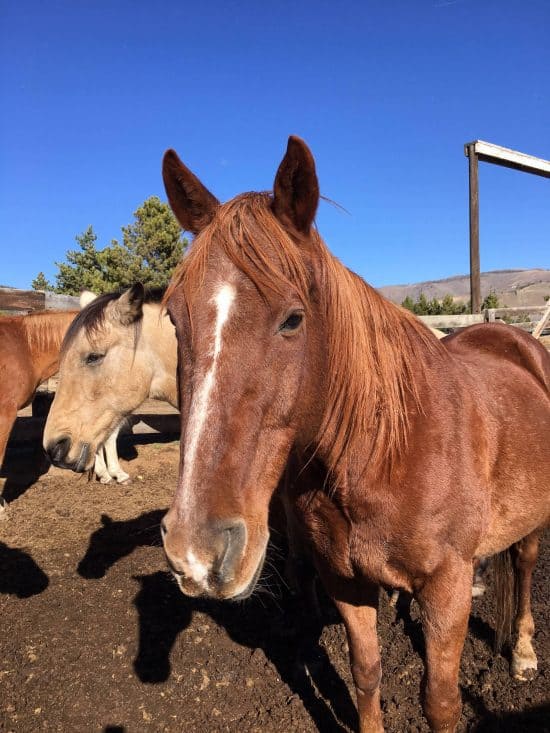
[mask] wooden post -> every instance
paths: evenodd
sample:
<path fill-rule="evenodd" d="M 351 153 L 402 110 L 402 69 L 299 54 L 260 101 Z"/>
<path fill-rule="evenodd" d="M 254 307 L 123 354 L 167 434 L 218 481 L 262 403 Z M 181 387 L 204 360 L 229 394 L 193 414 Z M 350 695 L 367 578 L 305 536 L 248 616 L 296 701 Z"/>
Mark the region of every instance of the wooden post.
<path fill-rule="evenodd" d="M 541 320 L 539 321 L 534 329 L 532 334 L 534 338 L 538 339 L 542 333 L 546 324 L 546 322 L 550 320 L 550 300 L 548 305 L 542 316 Z"/>
<path fill-rule="evenodd" d="M 471 302 L 471 314 L 481 313 L 480 263 L 479 250 L 479 199 L 478 176 L 478 158 L 475 149 L 475 144 L 471 143 L 466 146 L 469 163 L 469 218 L 470 240 L 470 280 Z"/>

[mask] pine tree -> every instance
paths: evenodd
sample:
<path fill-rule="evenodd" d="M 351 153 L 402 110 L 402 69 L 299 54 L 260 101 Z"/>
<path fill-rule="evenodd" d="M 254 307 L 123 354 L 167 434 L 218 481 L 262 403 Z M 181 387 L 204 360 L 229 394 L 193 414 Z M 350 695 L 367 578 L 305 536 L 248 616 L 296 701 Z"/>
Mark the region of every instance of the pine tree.
<path fill-rule="evenodd" d="M 93 230 L 93 226 L 89 226 L 83 233 L 75 237 L 80 249 L 68 251 L 66 257 L 67 263 L 55 263 L 59 271 L 56 277 L 55 292 L 73 295 L 77 295 L 85 288 L 97 293 L 107 292 L 111 287 L 105 268 L 102 253 L 96 249 L 97 236 Z"/>
<path fill-rule="evenodd" d="M 117 271 L 118 277 L 122 282 L 126 277 L 127 285 L 138 281 L 149 287 L 162 287 L 166 286 L 174 269 L 182 257 L 187 242 L 181 237 L 181 229 L 170 208 L 157 197 L 152 195 L 134 212 L 135 222 L 123 228 L 123 243 L 122 248 L 130 254 L 129 271 L 124 257 L 122 257 L 123 269 Z"/>
<path fill-rule="evenodd" d="M 441 315 L 442 311 L 442 306 L 439 300 L 434 297 L 428 304 L 428 315 Z"/>
<path fill-rule="evenodd" d="M 481 310 L 495 308 L 500 308 L 500 303 L 498 297 L 495 290 L 491 289 L 489 293 L 485 298 L 481 306 Z"/>
<path fill-rule="evenodd" d="M 429 304 L 425 295 L 422 291 L 414 305 L 414 312 L 418 315 L 429 315 Z"/>
<path fill-rule="evenodd" d="M 47 279 L 42 271 L 37 274 L 36 278 L 32 281 L 31 286 L 33 290 L 44 291 L 51 291 L 54 289 L 53 286 Z"/>
<path fill-rule="evenodd" d="M 414 302 L 411 297 L 411 296 L 407 295 L 405 299 L 402 301 L 401 306 L 412 312 L 414 312 Z"/>
<path fill-rule="evenodd" d="M 163 287 L 167 285 L 173 270 L 183 255 L 187 242 L 182 236 L 180 228 L 170 208 L 157 197 L 150 197 L 134 213 L 135 221 L 122 229 L 122 243 L 112 240 L 110 245 L 101 250 L 96 248 L 97 236 L 91 226 L 75 238 L 80 249 L 68 250 L 65 263 L 56 263 L 57 269 L 55 292 L 77 295 L 85 288 L 98 294 L 128 287 L 138 281 L 149 287 Z"/>

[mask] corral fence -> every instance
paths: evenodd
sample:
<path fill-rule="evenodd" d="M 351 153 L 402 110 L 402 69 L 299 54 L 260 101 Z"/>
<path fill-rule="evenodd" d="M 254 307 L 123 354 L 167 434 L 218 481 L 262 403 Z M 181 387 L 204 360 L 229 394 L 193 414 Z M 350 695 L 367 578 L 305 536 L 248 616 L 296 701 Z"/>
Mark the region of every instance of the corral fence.
<path fill-rule="evenodd" d="M 18 314 L 26 314 L 38 311 L 61 310 L 79 310 L 79 297 L 42 291 L 26 290 L 21 290 L 8 287 L 0 286 L 0 313 L 4 313 L 13 315 Z"/>
<path fill-rule="evenodd" d="M 504 321 L 530 332 L 537 338 L 550 330 L 550 302 L 544 306 L 520 306 L 485 309 L 483 312 L 471 314 L 418 316 L 424 323 L 432 328 L 448 331 L 454 330 L 478 323 Z"/>

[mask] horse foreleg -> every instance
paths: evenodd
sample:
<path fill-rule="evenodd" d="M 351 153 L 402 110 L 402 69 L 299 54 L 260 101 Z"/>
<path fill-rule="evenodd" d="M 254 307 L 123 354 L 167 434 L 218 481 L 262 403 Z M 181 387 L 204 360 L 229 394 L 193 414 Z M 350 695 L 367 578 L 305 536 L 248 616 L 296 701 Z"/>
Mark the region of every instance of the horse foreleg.
<path fill-rule="evenodd" d="M 130 481 L 130 476 L 121 467 L 119 463 L 117 448 L 117 439 L 120 428 L 116 428 L 103 445 L 108 473 L 112 477 L 119 483 L 124 483 Z"/>
<path fill-rule="evenodd" d="M 522 681 L 530 680 L 537 668 L 537 658 L 532 643 L 532 639 L 534 632 L 534 623 L 531 611 L 531 589 L 532 575 L 538 554 L 540 531 L 535 531 L 516 544 L 517 555 L 515 560 L 517 577 L 518 595 L 518 607 L 514 627 L 517 637 L 512 653 L 511 671 L 515 679 Z"/>
<path fill-rule="evenodd" d="M 97 451 L 95 457 L 94 468 L 94 472 L 102 484 L 109 483 L 112 479 L 108 471 L 104 458 L 104 450 L 102 445 Z"/>
<path fill-rule="evenodd" d="M 461 702 L 458 684 L 458 678 L 461 655 L 466 634 L 471 604 L 471 584 L 472 572 L 471 565 L 456 557 L 443 564 L 442 569 L 428 579 L 417 597 L 422 612 L 426 654 L 426 669 L 424 681 L 424 712 L 433 731 L 451 733 L 455 730 L 461 713 Z"/>
<path fill-rule="evenodd" d="M 347 632 L 351 669 L 356 691 L 360 733 L 383 733 L 382 714 L 380 704 L 381 665 L 376 625 L 377 619 L 378 593 L 378 586 L 369 586 L 366 597 L 362 596 L 360 602 L 365 605 L 357 605 L 334 599 L 336 605 L 342 617 Z"/>
<path fill-rule="evenodd" d="M 17 404 L 9 402 L 0 404 L 0 468 L 2 467 L 8 441 L 11 431 L 17 415 Z M 3 491 L 5 482 L 4 478 L 0 478 L 0 515 L 5 511 L 7 504 L 1 495 Z"/>

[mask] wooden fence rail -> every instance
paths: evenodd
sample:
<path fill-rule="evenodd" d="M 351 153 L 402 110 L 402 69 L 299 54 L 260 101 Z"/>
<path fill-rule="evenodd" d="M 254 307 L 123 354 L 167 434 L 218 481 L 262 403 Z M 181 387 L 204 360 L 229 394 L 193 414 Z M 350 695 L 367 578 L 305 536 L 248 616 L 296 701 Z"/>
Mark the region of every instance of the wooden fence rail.
<path fill-rule="evenodd" d="M 13 313 L 27 313 L 44 310 L 75 310 L 79 309 L 79 297 L 48 292 L 31 290 L 31 291 L 17 289 L 6 287 L 0 287 L 0 312 Z"/>
<path fill-rule="evenodd" d="M 537 328 L 538 336 L 541 333 L 549 316 L 550 305 L 544 306 L 521 306 L 486 309 L 481 313 L 475 314 L 445 315 L 419 316 L 420 319 L 430 327 L 440 329 L 450 329 L 463 328 L 473 324 L 487 322 L 494 322 L 506 316 L 511 316 L 518 315 L 522 313 L 532 316 L 539 313 L 541 314 L 541 318 L 513 324 L 531 331 Z"/>

